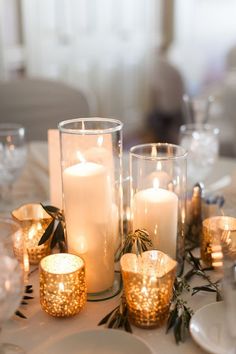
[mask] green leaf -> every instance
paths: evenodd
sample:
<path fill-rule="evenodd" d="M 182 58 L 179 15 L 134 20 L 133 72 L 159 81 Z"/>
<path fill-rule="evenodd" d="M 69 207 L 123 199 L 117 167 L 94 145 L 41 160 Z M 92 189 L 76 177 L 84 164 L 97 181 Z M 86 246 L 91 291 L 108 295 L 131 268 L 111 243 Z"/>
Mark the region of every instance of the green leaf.
<path fill-rule="evenodd" d="M 182 317 L 178 317 L 175 323 L 174 329 L 174 333 L 175 339 L 177 344 L 179 344 L 179 343 L 181 340 L 181 329 L 182 321 Z"/>
<path fill-rule="evenodd" d="M 50 247 L 52 249 L 56 246 L 57 242 L 57 239 L 56 230 L 55 230 L 51 240 Z"/>
<path fill-rule="evenodd" d="M 51 236 L 53 231 L 54 225 L 55 220 L 53 219 L 48 226 L 45 231 L 38 243 L 39 246 L 45 243 Z"/>
<path fill-rule="evenodd" d="M 132 333 L 133 333 L 132 330 L 131 326 L 128 319 L 127 317 L 124 323 L 124 327 L 127 332 Z"/>
<path fill-rule="evenodd" d="M 41 204 L 45 211 L 48 212 L 52 213 L 56 213 L 60 212 L 60 209 L 56 207 L 49 205 L 45 205 L 45 206 L 42 204 Z"/>
<path fill-rule="evenodd" d="M 60 221 L 57 226 L 56 230 L 55 230 L 57 234 L 57 240 L 60 241 L 66 242 L 65 241 L 64 228 L 61 221 Z"/>
<path fill-rule="evenodd" d="M 15 315 L 21 318 L 26 319 L 28 318 L 20 311 L 18 309 L 16 312 L 15 310 Z"/>
<path fill-rule="evenodd" d="M 192 291 L 193 289 L 192 295 L 193 295 L 198 292 L 200 291 L 211 292 L 216 292 L 216 289 L 211 288 L 213 287 L 207 286 L 196 286 L 198 287 L 193 287 Z"/>
<path fill-rule="evenodd" d="M 219 291 L 216 293 L 216 301 L 218 302 L 223 301 L 223 297 Z"/>
<path fill-rule="evenodd" d="M 29 300 L 35 298 L 31 296 L 24 295 L 23 298 L 25 300 Z"/>
<path fill-rule="evenodd" d="M 173 311 L 170 312 L 167 323 L 166 333 L 168 333 L 169 330 L 174 326 L 175 322 L 176 321 L 178 317 L 178 313 L 177 306 L 176 306 Z"/>
<path fill-rule="evenodd" d="M 98 324 L 98 326 L 102 325 L 106 323 L 107 323 L 107 322 L 109 318 L 112 314 L 112 313 L 118 309 L 120 307 L 118 306 L 116 307 L 103 318 Z"/>

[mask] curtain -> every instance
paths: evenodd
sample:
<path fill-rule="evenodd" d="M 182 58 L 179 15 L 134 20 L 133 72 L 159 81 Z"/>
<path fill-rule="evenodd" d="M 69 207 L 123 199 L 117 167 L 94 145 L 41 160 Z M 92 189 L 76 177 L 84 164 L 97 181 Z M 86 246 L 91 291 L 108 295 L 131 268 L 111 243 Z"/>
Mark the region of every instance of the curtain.
<path fill-rule="evenodd" d="M 114 117 L 124 121 L 126 131 L 143 126 L 145 113 L 149 106 L 149 84 L 157 48 L 160 48 L 162 25 L 161 20 L 162 0 L 27 0 L 23 0 L 23 19 L 26 54 L 26 68 L 28 76 L 38 76 L 62 80 L 86 92 L 90 98 L 94 114 L 106 117 Z"/>

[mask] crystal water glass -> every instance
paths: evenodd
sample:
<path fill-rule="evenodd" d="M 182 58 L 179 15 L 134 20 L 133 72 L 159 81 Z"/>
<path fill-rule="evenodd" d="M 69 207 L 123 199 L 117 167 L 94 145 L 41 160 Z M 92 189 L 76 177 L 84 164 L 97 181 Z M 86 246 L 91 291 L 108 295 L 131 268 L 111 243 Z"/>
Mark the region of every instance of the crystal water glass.
<path fill-rule="evenodd" d="M 11 202 L 11 192 L 13 183 L 17 180 L 21 173 L 26 161 L 26 155 L 25 134 L 25 130 L 23 126 L 16 124 L 1 123 L 0 126 L 0 191 L 1 195 L 2 203 L 6 204 Z"/>
<path fill-rule="evenodd" d="M 16 223 L 9 219 L 1 219 L 0 222 L 0 332 L 2 326 L 4 322 L 11 318 L 11 317 L 17 309 L 22 299 L 23 293 L 23 273 L 18 262 L 13 255 L 13 241 L 14 235 L 21 229 Z M 11 354 L 15 353 L 22 354 L 26 352 L 18 346 L 10 343 L 2 343 L 0 338 L 0 354 Z"/>
<path fill-rule="evenodd" d="M 211 171 L 218 157 L 219 151 L 219 130 L 218 128 L 208 124 L 196 123 L 191 124 L 187 124 L 180 127 L 180 136 L 179 138 L 181 146 L 188 151 L 187 168 L 187 172 L 188 184 L 190 188 L 197 182 L 203 182 Z"/>

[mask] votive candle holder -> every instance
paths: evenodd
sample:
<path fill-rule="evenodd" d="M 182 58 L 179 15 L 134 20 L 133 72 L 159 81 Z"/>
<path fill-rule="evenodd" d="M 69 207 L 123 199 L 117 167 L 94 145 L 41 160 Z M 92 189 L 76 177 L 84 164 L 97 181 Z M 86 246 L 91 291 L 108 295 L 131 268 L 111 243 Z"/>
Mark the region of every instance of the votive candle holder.
<path fill-rule="evenodd" d="M 29 263 L 34 265 L 39 263 L 42 258 L 50 254 L 50 239 L 41 245 L 37 245 L 48 226 L 52 220 L 52 217 L 45 211 L 41 205 L 42 204 L 33 203 L 31 204 L 25 204 L 20 207 L 12 212 L 13 217 L 21 226 L 23 230 L 25 241 L 26 248 L 29 256 Z M 17 258 L 21 257 L 22 250 L 18 246 L 16 242 L 14 245 L 14 252 Z"/>
<path fill-rule="evenodd" d="M 206 265 L 210 267 L 219 268 L 223 266 L 223 258 L 227 258 L 236 259 L 236 218 L 227 216 L 216 216 L 205 219 L 203 222 L 202 234 L 201 239 L 201 259 Z"/>
<path fill-rule="evenodd" d="M 75 315 L 82 309 L 86 302 L 86 298 L 85 267 L 84 261 L 79 257 L 75 255 L 64 253 L 50 255 L 42 259 L 40 263 L 40 302 L 43 310 L 50 315 L 56 317 L 67 317 Z"/>
<path fill-rule="evenodd" d="M 140 257 L 130 253 L 123 255 L 121 259 L 121 267 L 124 286 L 124 290 L 131 322 L 138 327 L 145 328 L 152 328 L 161 326 L 167 318 L 169 311 L 169 307 L 173 292 L 173 287 L 176 271 L 177 262 L 161 251 L 154 250 L 144 252 Z"/>

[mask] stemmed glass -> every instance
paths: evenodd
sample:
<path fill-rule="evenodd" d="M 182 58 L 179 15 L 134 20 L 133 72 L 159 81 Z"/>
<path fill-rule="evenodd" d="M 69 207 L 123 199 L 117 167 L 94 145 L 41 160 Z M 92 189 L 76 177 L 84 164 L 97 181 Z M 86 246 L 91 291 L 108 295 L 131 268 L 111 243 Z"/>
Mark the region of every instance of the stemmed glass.
<path fill-rule="evenodd" d="M 0 330 L 3 323 L 11 317 L 14 313 L 20 304 L 23 294 L 23 273 L 18 262 L 14 257 L 12 248 L 13 238 L 22 231 L 16 223 L 9 219 L 0 219 Z M 26 352 L 18 346 L 13 344 L 7 343 L 0 343 L 0 354 L 11 354 L 15 353 L 22 354 Z"/>
<path fill-rule="evenodd" d="M 25 130 L 23 126 L 16 124 L 1 123 L 0 126 L 0 192 L 2 204 L 6 205 L 11 203 L 11 198 L 12 186 L 19 176 L 25 164 L 26 160 Z"/>
<path fill-rule="evenodd" d="M 218 157 L 219 149 L 219 130 L 218 128 L 208 124 L 198 123 L 194 123 L 192 124 L 185 124 L 180 127 L 180 137 L 179 142 L 181 146 L 185 148 L 188 152 L 187 169 L 187 173 L 189 188 L 197 182 L 203 182 L 209 174 Z"/>

